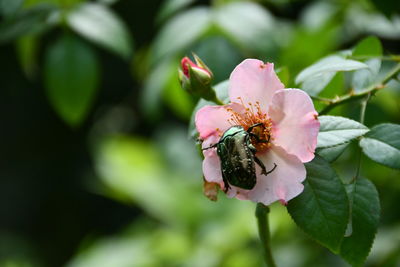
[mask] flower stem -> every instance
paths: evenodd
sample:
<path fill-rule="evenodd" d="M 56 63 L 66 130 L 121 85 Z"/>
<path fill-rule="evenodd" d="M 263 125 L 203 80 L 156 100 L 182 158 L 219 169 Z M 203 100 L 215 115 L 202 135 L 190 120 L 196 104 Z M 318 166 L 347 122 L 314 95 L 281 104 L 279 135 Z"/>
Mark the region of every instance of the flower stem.
<path fill-rule="evenodd" d="M 216 97 L 211 101 L 218 105 L 226 105 L 217 97 Z"/>
<path fill-rule="evenodd" d="M 400 73 L 400 63 L 399 63 L 380 81 L 377 83 L 368 87 L 363 90 L 356 92 L 353 91 L 340 97 L 338 97 L 334 99 L 318 99 L 316 100 L 322 101 L 329 104 L 326 107 L 320 111 L 319 114 L 322 115 L 326 114 L 335 107 L 342 104 L 366 97 L 367 95 L 371 95 L 378 91 L 378 90 L 383 89 L 386 85 L 387 82 L 394 77 L 399 73 Z"/>
<path fill-rule="evenodd" d="M 218 105 L 226 105 L 217 97 L 215 88 L 211 87 L 210 89 L 210 93 L 207 98 L 202 97 L 206 100 L 213 102 Z"/>
<path fill-rule="evenodd" d="M 262 204 L 263 203 L 258 203 L 256 209 L 256 215 L 258 223 L 258 229 L 260 238 L 264 251 L 264 255 L 265 261 L 268 267 L 276 267 L 276 265 L 273 258 L 270 244 L 271 244 L 270 240 L 269 221 L 268 219 L 269 207 Z"/>

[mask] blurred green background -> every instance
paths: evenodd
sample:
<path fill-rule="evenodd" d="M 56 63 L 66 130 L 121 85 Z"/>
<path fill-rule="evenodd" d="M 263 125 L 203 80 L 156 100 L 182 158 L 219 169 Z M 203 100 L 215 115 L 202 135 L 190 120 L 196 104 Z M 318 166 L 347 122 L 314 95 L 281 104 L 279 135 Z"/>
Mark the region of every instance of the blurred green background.
<path fill-rule="evenodd" d="M 400 2 L 395 0 L 328 0 L 324 1 L 284 0 L 237 1 L 229 0 L 200 1 L 188 0 L 24 0 L 0 0 L 0 235 L 0 267 L 39 266 L 95 267 L 110 266 L 263 266 L 254 215 L 255 205 L 220 195 L 218 202 L 211 202 L 202 195 L 201 160 L 195 148 L 195 141 L 188 138 L 187 127 L 196 100 L 181 90 L 177 76 L 180 58 L 193 52 L 199 55 L 214 72 L 215 84 L 228 78 L 233 68 L 245 58 L 252 57 L 275 63 L 287 87 L 296 87 L 294 79 L 299 71 L 332 52 L 351 48 L 362 38 L 373 34 L 381 40 L 385 54 L 400 54 Z M 366 266 L 400 266 L 400 172 L 377 164 L 363 156 L 361 175 L 372 180 L 379 190 L 382 208 L 381 221 L 376 240 Z M 344 261 L 313 241 L 297 228 L 283 206 L 274 203 L 271 214 L 272 244 L 278 266 L 348 266 Z M 400 84 L 392 81 L 389 88 L 372 99 L 366 110 L 366 126 L 372 126 L 381 122 L 400 123 Z M 355 172 L 358 150 L 352 143 L 334 165 L 343 180 L 351 178 Z M 333 110 L 332 114 L 356 118 L 360 109 L 357 102 Z M 328 92 L 332 97 L 345 91 L 346 75 L 332 80 Z M 390 62 L 384 62 L 382 68 L 390 67 Z"/>

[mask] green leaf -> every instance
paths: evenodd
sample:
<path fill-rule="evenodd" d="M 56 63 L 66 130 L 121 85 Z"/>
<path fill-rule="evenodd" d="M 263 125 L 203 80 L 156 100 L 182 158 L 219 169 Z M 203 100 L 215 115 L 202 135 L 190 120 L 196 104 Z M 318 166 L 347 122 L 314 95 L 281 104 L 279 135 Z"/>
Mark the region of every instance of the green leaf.
<path fill-rule="evenodd" d="M 179 81 L 175 75 L 171 75 L 169 79 L 165 85 L 163 92 L 163 100 L 174 113 L 181 118 L 185 120 L 189 120 L 194 107 L 195 103 L 192 98 L 187 92 L 183 90 Z M 175 71 L 171 73 L 176 74 Z"/>
<path fill-rule="evenodd" d="M 39 43 L 39 36 L 35 35 L 27 35 L 23 37 L 18 39 L 17 44 L 17 48 L 18 58 L 21 65 L 27 77 L 31 78 L 35 76 L 37 68 L 37 59 Z"/>
<path fill-rule="evenodd" d="M 0 14 L 4 16 L 5 17 L 15 14 L 20 8 L 24 1 L 25 0 L 0 0 Z"/>
<path fill-rule="evenodd" d="M 323 148 L 318 148 L 316 152 L 326 160 L 329 162 L 333 162 L 342 154 L 349 144 L 350 143 L 345 143 L 334 146 Z"/>
<path fill-rule="evenodd" d="M 392 168 L 400 169 L 400 125 L 388 123 L 383 123 L 385 124 L 380 124 L 373 127 L 370 132 L 367 133 L 364 138 L 361 138 L 360 145 L 364 154 L 373 160 L 379 163 Z"/>
<path fill-rule="evenodd" d="M 357 56 L 372 56 L 370 57 L 376 56 L 378 57 L 382 55 L 382 46 L 380 41 L 377 37 L 373 36 L 372 36 L 365 38 L 359 42 L 357 44 L 353 50 L 352 56 Z"/>
<path fill-rule="evenodd" d="M 52 105 L 57 112 L 66 122 L 72 126 L 78 126 L 86 116 L 93 101 L 99 80 L 99 73 L 98 62 L 96 56 L 90 47 L 72 35 L 65 35 L 56 41 L 46 52 L 45 65 L 45 83 L 47 90 L 48 97 Z"/>
<path fill-rule="evenodd" d="M 324 58 L 320 60 L 314 64 L 300 72 L 296 79 L 296 84 L 302 83 L 309 79 L 315 79 L 316 76 L 320 76 L 330 72 L 347 71 L 351 71 L 359 69 L 367 68 L 368 66 L 361 62 L 344 58 L 340 56 L 336 55 L 332 55 Z"/>
<path fill-rule="evenodd" d="M 133 136 L 119 136 L 111 135 L 100 140 L 95 154 L 95 167 L 101 181 L 105 186 L 99 192 L 129 204 L 134 204 L 142 209 L 153 218 L 171 225 L 188 225 L 192 220 L 196 220 L 198 213 L 204 213 L 197 199 L 204 200 L 201 194 L 192 194 L 196 191 L 199 192 L 199 186 L 194 191 L 192 187 L 195 184 L 199 185 L 194 178 L 183 181 L 175 166 L 171 166 L 171 169 L 166 169 L 164 158 L 166 151 L 148 140 Z M 165 138 L 169 139 L 171 132 L 169 126 L 160 133 Z M 191 147 L 191 157 L 197 157 L 192 147 Z M 197 171 L 191 174 L 197 175 Z M 188 201 L 192 204 L 187 206 Z M 188 177 L 186 172 L 184 177 Z M 188 140 L 187 144 L 191 145 Z"/>
<path fill-rule="evenodd" d="M 337 72 L 329 83 L 324 87 L 319 95 L 325 98 L 327 98 L 334 99 L 336 96 L 347 93 L 347 89 L 345 85 L 345 76 L 343 72 Z"/>
<path fill-rule="evenodd" d="M 211 20 L 209 9 L 204 7 L 197 7 L 189 10 L 176 16 L 167 23 L 161 30 L 154 43 L 153 50 L 153 63 L 158 62 L 163 57 L 184 49 L 196 40 L 209 28 Z"/>
<path fill-rule="evenodd" d="M 141 95 L 141 108 L 148 117 L 153 119 L 157 117 L 160 113 L 161 103 L 163 91 L 166 85 L 171 78 L 171 77 L 175 77 L 178 82 L 177 73 L 177 62 L 170 58 L 167 58 L 159 62 L 153 69 L 147 77 L 144 83 L 144 89 Z"/>
<path fill-rule="evenodd" d="M 198 110 L 207 105 L 215 105 L 215 103 L 207 101 L 203 99 L 200 99 L 197 104 L 192 113 L 189 125 L 188 132 L 189 138 L 196 139 L 196 138 L 198 134 L 195 125 L 195 115 Z M 217 96 L 222 102 L 227 103 L 229 102 L 229 97 L 228 92 L 229 86 L 229 82 L 230 81 L 226 80 L 214 86 L 215 91 Z"/>
<path fill-rule="evenodd" d="M 367 127 L 360 123 L 353 120 L 342 117 L 336 116 L 319 116 L 319 120 L 321 125 L 320 130 L 318 135 L 318 139 L 317 148 L 323 148 L 330 147 L 342 144 L 347 142 L 364 134 L 370 130 Z"/>
<path fill-rule="evenodd" d="M 336 72 L 328 72 L 315 76 L 308 78 L 310 79 L 305 80 L 303 84 L 301 85 L 301 89 L 305 91 L 310 95 L 313 96 L 317 96 L 331 81 L 336 74 Z"/>
<path fill-rule="evenodd" d="M 351 235 L 343 239 L 340 250 L 340 255 L 353 266 L 362 266 L 371 249 L 377 230 L 380 214 L 380 206 L 378 193 L 374 185 L 368 179 L 358 178 L 355 183 L 348 197 L 352 199 L 351 212 Z"/>
<path fill-rule="evenodd" d="M 399 100 L 400 92 L 400 82 L 393 79 L 387 85 L 387 89 L 379 91 L 379 97 L 373 98 L 371 102 L 372 106 L 379 106 L 379 111 L 373 109 L 373 117 L 370 112 L 369 116 L 371 120 L 370 121 L 380 122 L 383 114 L 389 118 L 393 118 L 393 119 L 397 118 L 400 112 Z"/>
<path fill-rule="evenodd" d="M 322 1 L 317 1 L 311 3 L 305 7 L 303 11 L 300 19 L 300 23 L 304 25 L 308 29 L 316 31 L 321 28 L 332 20 L 337 14 L 339 6 L 334 4 L 334 3 Z"/>
<path fill-rule="evenodd" d="M 158 24 L 164 21 L 175 13 L 189 5 L 193 3 L 195 1 L 193 0 L 168 0 L 164 1 L 157 15 L 157 16 L 156 20 Z"/>
<path fill-rule="evenodd" d="M 35 6 L 29 9 L 23 10 L 15 15 L 6 20 L 0 24 L 0 43 L 11 41 L 20 37 L 26 34 L 35 34 L 43 32 L 48 29 L 53 25 L 49 19 L 50 15 L 56 10 L 53 6 L 44 4 Z"/>
<path fill-rule="evenodd" d="M 229 76 L 232 71 L 242 60 L 242 56 L 238 49 L 230 42 L 225 38 L 221 36 L 210 36 L 212 37 L 204 38 L 196 44 L 191 50 L 195 52 L 207 65 L 213 72 L 213 81 L 217 83 L 224 80 Z"/>
<path fill-rule="evenodd" d="M 335 172 L 323 158 L 316 156 L 313 161 L 305 164 L 307 172 L 307 176 L 304 183 L 305 187 L 303 192 L 297 197 L 290 201 L 288 205 L 288 210 L 293 219 L 299 227 L 313 238 L 328 248 L 335 253 L 339 252 L 341 242 L 346 229 L 349 213 L 348 199 L 343 185 Z"/>
<path fill-rule="evenodd" d="M 328 72 L 308 79 L 302 84 L 301 89 L 305 91 L 312 96 L 323 95 L 327 98 L 333 98 L 338 95 L 340 95 L 340 91 L 344 88 L 344 76 L 342 72 Z"/>
<path fill-rule="evenodd" d="M 247 2 L 235 2 L 221 6 L 214 10 L 214 16 L 216 25 L 220 27 L 223 31 L 227 33 L 238 43 L 247 49 L 251 49 L 254 51 L 262 51 L 263 47 L 267 46 L 270 42 L 270 38 L 268 38 L 268 34 L 271 30 L 273 26 L 273 19 L 270 13 L 264 8 L 255 3 Z"/>
<path fill-rule="evenodd" d="M 347 17 L 347 23 L 352 24 L 352 35 L 356 36 L 361 33 L 367 33 L 381 37 L 386 39 L 397 38 L 400 36 L 400 32 L 399 21 L 393 15 L 393 19 L 389 19 L 382 14 L 378 12 L 372 12 L 364 8 L 359 8 L 358 10 L 354 9 Z M 388 5 L 386 4 L 389 9 L 390 7 L 393 11 L 393 4 Z M 384 1 L 378 0 L 383 4 L 384 4 Z"/>
<path fill-rule="evenodd" d="M 185 91 L 182 88 L 179 81 L 177 72 L 178 60 L 174 58 L 169 57 L 159 62 L 147 77 L 144 84 L 144 89 L 141 95 L 141 108 L 150 120 L 157 119 L 162 114 L 161 110 L 162 106 L 162 100 L 166 103 L 173 112 L 181 118 L 188 120 L 193 109 L 195 103 L 190 95 Z"/>
<path fill-rule="evenodd" d="M 381 60 L 378 58 L 373 58 L 365 61 L 369 68 L 358 70 L 353 74 L 352 84 L 353 88 L 355 92 L 362 90 L 371 85 L 376 81 L 379 71 L 381 67 Z M 362 40 L 357 44 L 353 50 L 352 55 L 354 58 L 361 57 L 366 57 L 366 59 L 373 57 L 380 57 L 382 54 L 382 47 L 381 43 L 378 38 L 371 36 Z"/>
<path fill-rule="evenodd" d="M 94 3 L 86 3 L 79 5 L 67 15 L 67 21 L 71 28 L 72 28 L 84 37 L 111 51 L 116 53 L 126 59 L 128 59 L 132 54 L 132 41 L 128 29 L 121 19 L 110 9 L 107 6 Z"/>
<path fill-rule="evenodd" d="M 42 4 L 46 3 L 50 3 L 55 5 L 60 8 L 64 8 L 67 9 L 72 7 L 81 2 L 86 1 L 84 0 L 24 0 L 24 8 L 27 7 L 31 7 Z"/>
<path fill-rule="evenodd" d="M 355 71 L 353 77 L 352 82 L 353 90 L 356 92 L 361 91 L 366 88 L 375 83 L 377 79 L 379 71 L 381 67 L 381 60 L 376 58 L 375 59 L 371 59 L 364 62 L 368 65 L 368 68 Z"/>
<path fill-rule="evenodd" d="M 171 202 L 174 198 L 163 190 L 165 183 L 162 178 L 163 164 L 161 155 L 155 146 L 147 140 L 135 137 L 121 136 L 111 136 L 101 141 L 99 149 L 96 154 L 96 167 L 101 179 L 108 187 L 114 191 L 115 197 L 125 201 L 132 199 L 148 212 L 157 218 L 169 218 L 173 217 L 169 213 L 171 206 Z"/>
<path fill-rule="evenodd" d="M 288 66 L 292 73 L 299 73 L 301 70 L 317 61 L 322 57 L 328 54 L 339 45 L 338 41 L 340 36 L 338 25 L 332 23 L 328 23 L 324 25 L 319 25 L 319 27 L 311 30 L 300 28 L 293 32 L 287 37 L 291 40 L 286 47 L 285 45 L 280 54 L 280 64 L 284 66 Z M 276 29 L 280 36 L 281 29 Z M 280 43 L 285 42 L 283 39 Z"/>
<path fill-rule="evenodd" d="M 106 5 L 111 5 L 115 4 L 120 0 L 99 0 L 96 2 Z"/>

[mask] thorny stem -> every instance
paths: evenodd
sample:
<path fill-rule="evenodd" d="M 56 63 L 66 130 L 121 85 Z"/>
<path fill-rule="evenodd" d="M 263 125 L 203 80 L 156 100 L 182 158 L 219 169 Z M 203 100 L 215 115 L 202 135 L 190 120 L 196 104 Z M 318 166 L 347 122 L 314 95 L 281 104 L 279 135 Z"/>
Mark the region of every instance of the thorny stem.
<path fill-rule="evenodd" d="M 317 97 L 313 97 L 314 99 L 328 104 L 328 105 L 318 113 L 321 115 L 323 115 L 327 113 L 335 107 L 339 105 L 359 99 L 369 95 L 372 95 L 379 90 L 385 87 L 387 82 L 399 73 L 400 73 L 400 62 L 379 82 L 358 92 L 353 91 L 340 97 L 333 99 L 321 98 Z"/>
<path fill-rule="evenodd" d="M 329 98 L 325 98 L 317 96 L 310 96 L 313 100 L 317 100 L 318 101 L 326 104 L 330 104 L 333 100 Z"/>
<path fill-rule="evenodd" d="M 269 207 L 262 204 L 263 203 L 258 203 L 256 208 L 256 212 L 255 214 L 257 218 L 259 235 L 264 251 L 264 255 L 265 261 L 268 267 L 276 267 L 276 265 L 272 255 L 270 238 L 269 221 L 268 219 Z"/>

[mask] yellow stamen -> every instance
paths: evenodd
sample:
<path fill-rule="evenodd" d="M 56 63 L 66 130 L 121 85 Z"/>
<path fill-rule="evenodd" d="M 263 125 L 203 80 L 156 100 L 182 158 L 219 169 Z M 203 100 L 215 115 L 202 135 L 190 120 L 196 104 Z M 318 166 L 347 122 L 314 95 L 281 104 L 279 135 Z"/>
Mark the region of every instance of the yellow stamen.
<path fill-rule="evenodd" d="M 231 113 L 230 117 L 227 121 L 232 125 L 241 125 L 246 131 L 250 127 L 256 124 L 261 123 L 260 127 L 255 127 L 251 132 L 257 136 L 258 136 L 259 140 L 269 142 L 258 142 L 256 138 L 252 138 L 252 143 L 256 148 L 258 152 L 262 152 L 267 150 L 271 145 L 271 141 L 273 140 L 272 133 L 272 122 L 270 118 L 261 109 L 260 104 L 257 100 L 254 104 L 249 102 L 246 106 L 242 100 L 239 96 L 238 99 L 244 108 L 244 113 L 239 113 L 231 108 L 227 106 L 226 110 Z"/>

